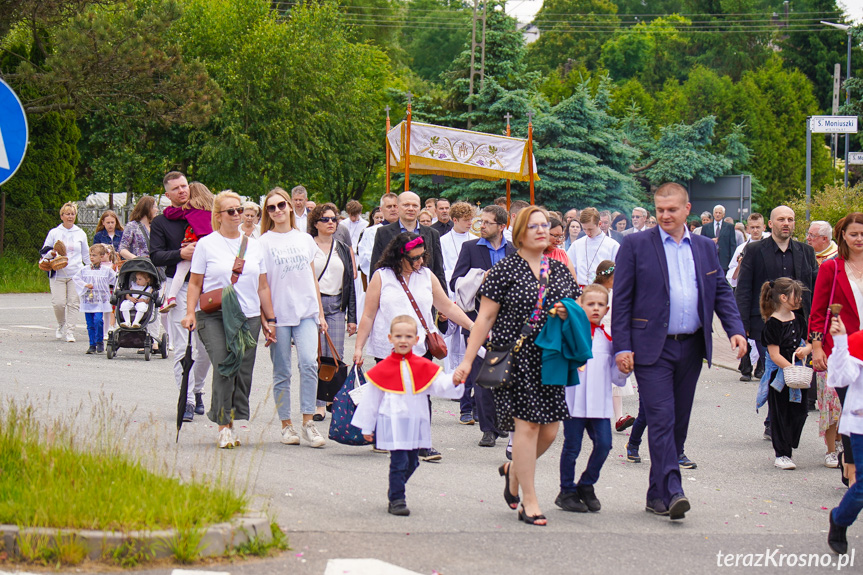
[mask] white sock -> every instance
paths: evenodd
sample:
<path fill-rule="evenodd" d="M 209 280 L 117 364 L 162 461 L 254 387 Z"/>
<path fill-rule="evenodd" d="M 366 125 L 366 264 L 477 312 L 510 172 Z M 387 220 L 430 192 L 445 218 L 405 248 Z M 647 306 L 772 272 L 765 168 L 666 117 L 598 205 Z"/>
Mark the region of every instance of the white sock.
<path fill-rule="evenodd" d="M 133 325 L 140 324 L 141 318 L 143 317 L 144 313 L 145 312 L 136 311 L 136 315 L 134 320 Z"/>
<path fill-rule="evenodd" d="M 618 396 L 613 396 L 613 404 L 614 420 L 615 422 L 620 419 L 623 415 L 622 404 L 622 397 Z"/>

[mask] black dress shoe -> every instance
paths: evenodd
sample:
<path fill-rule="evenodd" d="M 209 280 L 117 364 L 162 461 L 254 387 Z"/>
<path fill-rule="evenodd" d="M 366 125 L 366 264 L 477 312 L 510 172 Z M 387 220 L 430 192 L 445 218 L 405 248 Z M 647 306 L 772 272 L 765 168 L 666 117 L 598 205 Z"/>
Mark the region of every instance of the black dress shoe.
<path fill-rule="evenodd" d="M 495 432 L 487 431 L 483 433 L 482 439 L 481 439 L 478 444 L 481 447 L 494 447 L 496 443 L 496 437 Z"/>
<path fill-rule="evenodd" d="M 846 554 L 848 546 L 846 534 L 846 527 L 839 526 L 834 521 L 832 516 L 833 512 L 836 508 L 835 508 L 829 512 L 829 521 L 828 544 L 833 551 L 838 554 Z"/>
<path fill-rule="evenodd" d="M 410 516 L 410 511 L 406 505 L 406 501 L 403 499 L 389 502 L 388 507 L 388 513 L 398 516 Z"/>
<path fill-rule="evenodd" d="M 589 511 L 594 513 L 601 511 L 601 503 L 595 495 L 594 485 L 579 485 L 577 488 L 578 495 L 587 507 Z"/>
<path fill-rule="evenodd" d="M 668 508 L 669 515 L 671 520 L 677 520 L 685 518 L 685 513 L 691 509 L 688 499 L 681 493 L 673 496 L 669 505 Z"/>
<path fill-rule="evenodd" d="M 509 433 L 504 431 L 499 430 L 495 430 L 495 434 L 496 434 L 498 438 L 504 439 L 509 437 Z"/>
<path fill-rule="evenodd" d="M 645 507 L 645 511 L 654 513 L 655 515 L 665 516 L 669 515 L 669 512 L 662 500 L 657 498 L 658 499 L 652 499 L 647 502 Z"/>
<path fill-rule="evenodd" d="M 566 511 L 573 512 L 584 513 L 588 512 L 588 507 L 580 498 L 578 492 L 560 492 L 555 501 L 555 505 Z"/>
<path fill-rule="evenodd" d="M 742 376 L 738 379 L 743 382 L 748 382 L 752 381 L 752 379 L 751 375 L 740 375 Z"/>
<path fill-rule="evenodd" d="M 755 378 L 759 380 L 763 377 L 764 373 L 764 369 L 763 368 L 759 370 L 756 370 L 753 375 L 754 377 Z"/>

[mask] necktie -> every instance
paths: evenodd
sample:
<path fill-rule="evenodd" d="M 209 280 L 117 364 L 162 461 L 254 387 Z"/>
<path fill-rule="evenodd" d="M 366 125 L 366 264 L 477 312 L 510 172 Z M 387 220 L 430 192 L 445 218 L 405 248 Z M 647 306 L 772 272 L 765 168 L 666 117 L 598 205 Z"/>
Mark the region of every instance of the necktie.
<path fill-rule="evenodd" d="M 718 237 L 720 232 L 721 227 L 721 223 L 717 221 L 715 225 L 715 236 Z"/>

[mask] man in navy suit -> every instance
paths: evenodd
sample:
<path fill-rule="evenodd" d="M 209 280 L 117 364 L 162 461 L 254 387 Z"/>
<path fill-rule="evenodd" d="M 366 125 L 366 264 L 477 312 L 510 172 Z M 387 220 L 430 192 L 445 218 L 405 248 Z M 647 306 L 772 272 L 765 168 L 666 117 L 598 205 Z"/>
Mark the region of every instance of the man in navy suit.
<path fill-rule="evenodd" d="M 701 236 L 690 234 L 686 226 L 691 207 L 686 189 L 675 183 L 665 183 L 657 189 L 654 198 L 658 226 L 645 232 L 626 236 L 616 258 L 612 334 L 618 368 L 625 373 L 635 370 L 648 427 L 651 464 L 646 510 L 675 519 L 682 519 L 691 507 L 683 492 L 678 459 L 685 441 L 697 382 L 705 358 L 710 366 L 712 355 L 712 321 L 715 310 L 739 358 L 746 352 L 747 343 L 734 297 L 721 269 L 714 242 Z"/>
<path fill-rule="evenodd" d="M 451 292 L 455 293 L 457 280 L 467 275 L 471 269 L 488 270 L 500 260 L 516 251 L 515 247 L 505 239 L 503 232 L 509 216 L 504 207 L 492 205 L 484 208 L 481 215 L 481 239 L 464 242 L 450 281 Z M 505 434 L 499 432 L 495 423 L 494 401 L 490 390 L 472 385 L 482 365 L 483 358 L 477 356 L 474 361 L 471 372 L 465 383 L 465 391 L 460 404 L 462 415 L 475 411 L 483 436 L 479 443 L 480 447 L 494 447 L 498 436 L 504 438 Z M 476 319 L 479 304 L 477 300 L 474 310 L 466 313 L 472 319 Z M 466 341 L 470 334 L 469 331 L 461 329 Z"/>
<path fill-rule="evenodd" d="M 702 226 L 701 236 L 712 239 L 716 245 L 718 252 L 719 259 L 723 272 L 727 272 L 730 263 L 737 246 L 737 240 L 734 225 L 724 221 L 726 211 L 723 205 L 716 205 L 713 211 L 713 221 Z"/>

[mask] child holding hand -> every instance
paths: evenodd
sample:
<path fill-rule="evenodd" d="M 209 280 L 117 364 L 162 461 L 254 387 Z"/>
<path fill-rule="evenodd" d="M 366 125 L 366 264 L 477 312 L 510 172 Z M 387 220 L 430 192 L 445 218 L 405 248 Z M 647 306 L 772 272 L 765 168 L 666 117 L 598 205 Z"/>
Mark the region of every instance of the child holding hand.
<path fill-rule="evenodd" d="M 833 351 L 828 360 L 828 369 L 831 387 L 847 387 L 847 392 L 839 424 L 839 433 L 849 437 L 855 461 L 863 461 L 863 331 L 858 331 L 848 336 L 844 325 L 837 313 L 832 317 L 830 331 L 833 338 Z M 848 489 L 837 507 L 831 510 L 829 518 L 828 544 L 833 551 L 839 554 L 846 554 L 848 546 L 846 532 L 847 528 L 854 523 L 863 508 L 863 464 L 856 466 L 856 481 Z"/>
<path fill-rule="evenodd" d="M 460 399 L 465 388 L 453 384 L 452 377 L 444 374 L 442 368 L 428 359 L 413 354 L 412 349 L 419 341 L 417 322 L 410 316 L 401 314 L 393 319 L 388 337 L 393 346 L 393 353 L 364 374 L 369 386 L 356 409 L 351 424 L 361 430 L 367 441 L 375 441 L 377 448 L 390 452 L 388 513 L 399 516 L 408 516 L 410 512 L 406 504 L 405 485 L 419 464 L 418 450 L 432 447 L 428 396 L 433 395 L 453 399 Z"/>
<path fill-rule="evenodd" d="M 80 300 L 80 308 L 85 314 L 89 338 L 89 346 L 85 354 L 103 353 L 104 349 L 103 330 L 103 313 L 111 310 L 110 300 L 112 291 L 110 286 L 114 283 L 116 275 L 111 267 L 103 267 L 101 263 L 102 257 L 108 252 L 103 244 L 94 244 L 89 250 L 90 264 L 79 270 L 73 278 Z"/>

